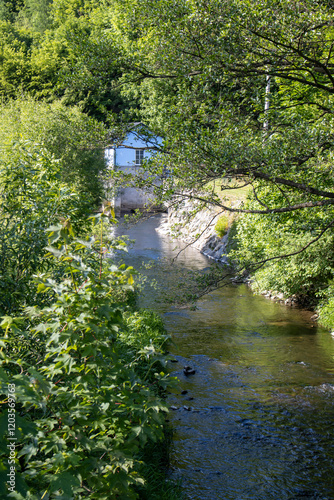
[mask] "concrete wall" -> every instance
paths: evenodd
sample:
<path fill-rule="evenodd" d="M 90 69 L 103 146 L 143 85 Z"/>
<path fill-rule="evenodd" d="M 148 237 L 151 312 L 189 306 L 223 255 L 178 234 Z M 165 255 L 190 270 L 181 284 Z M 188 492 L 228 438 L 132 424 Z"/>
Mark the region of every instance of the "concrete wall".
<path fill-rule="evenodd" d="M 220 216 L 223 212 L 216 207 L 200 209 L 195 215 L 190 216 L 198 206 L 198 202 L 191 199 L 185 199 L 176 208 L 173 204 L 168 209 L 168 216 L 164 218 L 158 229 L 162 234 L 166 234 L 182 241 L 186 244 L 198 249 L 203 254 L 211 259 L 225 264 L 228 263 L 226 251 L 230 228 L 222 238 L 218 237 L 215 230 L 215 226 Z"/>

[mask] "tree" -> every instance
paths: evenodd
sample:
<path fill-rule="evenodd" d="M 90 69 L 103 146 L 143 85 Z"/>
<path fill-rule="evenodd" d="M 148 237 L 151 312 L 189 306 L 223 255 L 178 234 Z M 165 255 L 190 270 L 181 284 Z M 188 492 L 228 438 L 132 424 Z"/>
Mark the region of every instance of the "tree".
<path fill-rule="evenodd" d="M 133 119 L 137 105 L 136 100 L 123 95 L 120 89 L 113 84 L 122 75 L 122 45 L 115 41 L 114 30 L 110 27 L 112 14 L 107 2 L 103 4 L 94 0 L 88 2 L 72 0 L 58 0 L 53 2 L 38 0 L 26 0 L 23 4 L 3 5 L 0 13 L 0 40 L 1 44 L 0 93 L 3 99 L 21 97 L 22 93 L 30 95 L 38 99 L 52 101 L 60 99 L 68 106 L 80 105 L 82 110 L 102 121 L 107 121 L 110 114 L 123 114 Z"/>
<path fill-rule="evenodd" d="M 24 3 L 24 0 L 1 0 L 0 5 L 0 19 L 3 20 L 7 21 L 14 22 L 19 12 L 23 7 Z"/>
<path fill-rule="evenodd" d="M 253 2 L 251 6 L 245 1 L 218 2 L 208 1 L 179 2 L 173 11 L 171 2 L 163 1 L 154 7 L 150 2 L 136 4 L 136 18 L 140 20 L 141 37 L 130 44 L 131 53 L 140 48 L 140 57 L 132 61 L 133 77 L 147 82 L 142 87 L 143 115 L 151 114 L 150 125 L 157 126 L 156 111 L 167 143 L 164 160 L 173 167 L 177 178 L 183 180 L 188 188 L 204 188 L 210 180 L 231 177 L 243 178 L 247 182 L 264 181 L 294 194 L 295 202 L 288 204 L 283 196 L 280 204 L 259 208 L 260 213 L 282 213 L 300 209 L 333 205 L 334 196 L 328 162 L 333 144 L 331 103 L 334 90 L 332 71 L 332 28 L 330 11 L 314 2 Z M 267 135 L 263 134 L 265 88 L 267 74 L 273 78 L 271 108 L 268 117 L 271 129 Z M 206 200 L 227 209 L 211 191 Z M 313 162 L 320 163 L 322 168 L 314 168 Z M 167 96 L 161 106 L 163 92 Z M 175 190 L 182 186 L 179 181 Z"/>
<path fill-rule="evenodd" d="M 142 67 L 132 66 L 139 79 L 150 80 L 143 93 L 144 112 L 160 110 L 164 125 L 162 132 L 168 140 L 167 161 L 177 164 L 177 177 L 191 179 L 185 184 L 190 188 L 202 188 L 211 180 L 238 176 L 250 181 L 259 180 L 291 190 L 301 198 L 294 203 L 260 209 L 264 213 L 289 211 L 316 206 L 333 205 L 334 196 L 328 168 L 320 173 L 309 165 L 320 158 L 323 165 L 329 160 L 333 143 L 331 130 L 333 82 L 332 69 L 332 39 L 331 12 L 312 2 L 258 2 L 252 3 L 236 1 L 226 2 L 189 2 L 178 2 L 179 9 L 172 11 L 170 2 L 159 2 L 159 10 L 145 3 L 145 13 L 139 11 L 138 19 L 148 18 L 140 27 L 147 30 L 140 40 Z M 271 130 L 265 137 L 263 131 L 266 75 L 272 75 L 273 81 L 269 118 Z M 167 88 L 167 106 L 161 106 L 161 95 Z M 151 44 L 144 45 L 145 38 L 150 37 Z M 215 196 L 213 202 L 223 206 Z M 154 117 L 150 122 L 155 125 Z"/>
<path fill-rule="evenodd" d="M 51 26 L 50 8 L 53 0 L 24 0 L 24 6 L 21 10 L 18 16 L 18 23 L 25 25 L 27 25 L 34 31 L 42 33 Z"/>
<path fill-rule="evenodd" d="M 79 191 L 82 196 L 80 205 L 82 213 L 89 212 L 100 202 L 104 195 L 103 177 L 105 170 L 104 147 L 108 137 L 108 132 L 102 124 L 82 113 L 78 107 L 68 107 L 58 102 L 46 104 L 27 97 L 19 100 L 11 101 L 0 107 L 2 119 L 0 126 L 0 160 L 6 160 L 8 150 L 6 146 L 12 142 L 32 141 L 45 147 L 48 152 L 56 158 L 59 164 L 59 173 L 63 182 Z"/>
<path fill-rule="evenodd" d="M 248 234 L 266 227 L 262 237 L 261 252 L 250 254 L 250 239 L 239 252 L 238 259 L 249 269 L 275 262 L 282 256 L 289 256 L 284 272 L 289 272 L 292 258 L 304 252 L 303 265 L 294 264 L 301 269 L 299 283 L 306 283 L 306 274 L 310 274 L 309 286 L 304 287 L 307 293 L 318 294 L 321 280 L 323 287 L 333 276 L 330 247 L 333 233 L 333 210 L 334 200 L 332 167 L 333 147 L 334 44 L 331 7 L 326 2 L 260 0 L 253 2 L 242 0 L 215 1 L 211 0 L 170 1 L 162 0 L 158 2 L 123 2 L 117 13 L 119 30 L 126 39 L 126 74 L 123 81 L 129 92 L 139 92 L 141 96 L 142 119 L 157 133 L 165 137 L 164 146 L 148 166 L 153 178 L 167 170 L 173 171 L 173 176 L 166 179 L 161 189 L 160 197 L 177 200 L 189 196 L 204 205 L 213 205 L 223 211 L 254 214 L 248 218 Z M 239 185 L 249 185 L 252 200 L 246 205 L 231 208 L 223 192 Z M 325 248 L 323 265 L 312 271 L 311 261 L 320 248 Z M 283 248 L 275 244 L 275 230 L 284 234 L 290 245 Z M 265 93 L 269 77 L 271 82 L 270 95 Z M 271 231 L 271 246 L 264 244 Z M 269 96 L 270 108 L 265 110 L 265 103 Z M 217 194 L 217 184 L 222 190 Z"/>

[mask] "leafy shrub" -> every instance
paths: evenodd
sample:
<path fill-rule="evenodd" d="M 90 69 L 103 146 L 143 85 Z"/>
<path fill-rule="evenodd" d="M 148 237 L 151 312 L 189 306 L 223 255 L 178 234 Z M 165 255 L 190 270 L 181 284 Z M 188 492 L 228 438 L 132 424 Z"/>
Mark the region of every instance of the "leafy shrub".
<path fill-rule="evenodd" d="M 223 215 L 221 216 L 220 216 L 215 226 L 215 230 L 219 238 L 220 237 L 221 238 L 227 233 L 229 225 L 229 221 L 227 217 L 228 216 Z"/>
<path fill-rule="evenodd" d="M 39 278 L 39 292 L 43 294 L 51 290 L 57 298 L 46 308 L 30 307 L 26 309 L 24 328 L 21 322 L 10 317 L 3 318 L 4 337 L 1 342 L 0 392 L 4 401 L 8 401 L 8 384 L 15 384 L 16 418 L 17 426 L 16 493 L 11 493 L 12 498 L 28 498 L 33 500 L 42 498 L 83 499 L 137 499 L 136 486 L 144 483 L 140 471 L 142 466 L 137 454 L 148 443 L 163 439 L 164 413 L 168 410 L 157 394 L 156 387 L 165 388 L 169 379 L 160 369 L 164 362 L 160 346 L 166 341 L 166 337 L 156 333 L 154 321 L 162 329 L 157 318 L 148 313 L 131 314 L 127 302 L 118 300 L 120 290 L 126 292 L 133 289 L 133 269 L 124 265 L 118 267 L 103 258 L 108 249 L 93 238 L 77 240 L 73 238 L 71 224 L 67 221 L 49 228 L 49 256 L 61 261 L 65 273 L 61 282 L 46 273 Z M 23 355 L 17 348 L 17 340 L 32 337 L 41 345 L 40 351 Z M 8 469 L 6 441 L 2 441 L 0 448 L 3 464 L 0 470 L 2 489 L 1 494 L 5 494 Z M 6 426 L 9 412 L 4 410 L 0 417 L 0 425 Z M 138 366 L 144 356 L 147 370 Z M 136 332 L 140 333 L 143 344 L 136 339 Z M 124 350 L 125 343 L 133 349 Z"/>
<path fill-rule="evenodd" d="M 329 329 L 333 329 L 334 327 L 334 297 L 329 297 L 326 302 L 321 305 L 318 309 L 319 317 L 319 323 L 324 327 Z"/>
<path fill-rule="evenodd" d="M 328 285 L 318 292 L 319 303 L 317 308 L 317 312 L 319 316 L 318 321 L 323 327 L 330 329 L 334 329 L 334 285 L 332 279 L 328 284 Z"/>
<path fill-rule="evenodd" d="M 103 145 L 106 140 L 107 132 L 104 125 L 82 113 L 78 107 L 74 106 L 70 108 L 57 101 L 50 103 L 40 102 L 25 96 L 24 98 L 10 101 L 0 106 L 2 119 L 0 125 L 0 146 L 7 145 L 6 150 L 2 150 L 6 156 L 11 143 L 16 142 L 28 141 L 42 145 L 49 156 L 54 156 L 58 161 L 58 167 L 57 172 L 63 182 L 81 194 L 81 208 L 82 212 L 86 211 L 86 217 L 92 210 L 92 206 L 101 200 L 103 196 L 103 184 L 102 179 L 105 169 L 104 149 Z"/>
<path fill-rule="evenodd" d="M 253 280 L 252 288 L 256 291 L 271 290 L 275 292 L 281 292 L 288 296 L 297 295 L 300 303 L 313 307 L 318 303 L 319 297 L 329 285 L 334 275 L 332 252 L 334 241 L 334 233 L 330 228 L 320 237 L 322 229 L 332 220 L 332 208 L 326 208 L 306 213 L 302 211 L 293 213 L 260 215 L 256 214 L 244 214 L 238 218 L 234 238 L 234 243 L 231 247 L 230 258 L 234 260 L 238 268 L 247 270 L 251 273 Z M 263 203 L 280 202 L 279 195 L 272 189 L 264 189 L 260 192 Z M 253 200 L 248 202 L 247 208 L 261 209 L 260 205 Z"/>
<path fill-rule="evenodd" d="M 10 144 L 0 151 L 0 199 L 1 203 L 0 216 L 0 314 L 8 314 L 32 303 L 37 300 L 36 289 L 32 282 L 32 278 L 35 273 L 48 270 L 51 265 L 50 259 L 45 259 L 47 239 L 45 227 L 61 218 L 65 220 L 70 216 L 75 220 L 78 229 L 84 225 L 84 221 L 79 215 L 81 210 L 79 194 L 60 181 L 59 164 L 45 149 L 36 144 L 24 141 Z"/>

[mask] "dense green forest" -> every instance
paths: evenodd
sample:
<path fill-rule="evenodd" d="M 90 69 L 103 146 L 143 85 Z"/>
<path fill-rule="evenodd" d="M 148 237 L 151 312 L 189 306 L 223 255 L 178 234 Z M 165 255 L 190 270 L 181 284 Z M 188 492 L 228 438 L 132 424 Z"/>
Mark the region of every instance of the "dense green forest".
<path fill-rule="evenodd" d="M 136 311 L 133 299 L 134 281 L 132 268 L 119 267 L 103 258 L 108 246 L 105 226 L 114 223 L 112 209 L 106 204 L 102 212 L 95 211 L 102 205 L 105 170 L 104 147 L 124 134 L 128 123 L 143 121 L 151 132 L 165 138 L 153 160 L 147 164 L 146 184 L 168 171 L 173 172 L 158 189 L 160 200 L 182 201 L 186 196 L 198 201 L 198 207 L 215 206 L 218 213 L 228 211 L 237 214 L 230 251 L 236 273 L 252 275 L 255 290 L 271 290 L 297 296 L 302 303 L 318 308 L 323 325 L 334 328 L 334 303 L 333 218 L 334 192 L 333 162 L 334 38 L 332 1 L 321 0 L 0 0 L 0 86 L 1 102 L 0 149 L 0 310 L 2 318 L 1 359 L 2 412 L 0 420 L 4 433 L 15 405 L 17 445 L 15 463 L 16 483 L 8 498 L 156 498 L 145 490 L 141 456 L 147 447 L 163 438 L 165 406 L 161 397 L 167 384 L 163 368 L 166 337 L 160 322 L 152 313 Z M 224 191 L 248 186 L 248 199 L 239 206 L 230 206 Z M 3 441 L 0 492 L 5 496 L 9 470 L 7 442 Z M 215 274 L 206 287 L 219 286 L 223 278 Z M 110 246 L 124 248 L 123 241 L 111 241 Z M 15 384 L 15 398 L 7 392 Z M 173 498 L 167 484 L 166 498 Z"/>

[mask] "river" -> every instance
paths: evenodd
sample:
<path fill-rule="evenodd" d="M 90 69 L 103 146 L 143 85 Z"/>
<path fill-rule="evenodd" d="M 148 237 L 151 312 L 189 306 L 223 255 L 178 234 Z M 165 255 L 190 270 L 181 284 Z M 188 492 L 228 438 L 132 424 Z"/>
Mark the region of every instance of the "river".
<path fill-rule="evenodd" d="M 180 385 L 167 398 L 171 409 L 169 417 L 175 430 L 171 460 L 171 476 L 182 481 L 185 498 L 192 500 L 284 500 L 305 499 L 334 500 L 334 338 L 329 332 L 318 327 L 310 320 L 311 312 L 287 307 L 251 293 L 246 286 L 230 285 L 205 297 L 199 301 L 195 310 L 174 307 L 164 301 L 164 296 L 174 288 L 186 269 L 204 269 L 211 263 L 195 249 L 187 248 L 170 267 L 164 259 L 172 259 L 180 247 L 167 237 L 157 234 L 160 216 L 156 216 L 124 232 L 136 241 L 127 258 L 135 268 L 153 261 L 154 265 L 143 272 L 157 281 L 157 289 L 145 284 L 141 299 L 141 305 L 158 311 L 164 318 L 167 330 L 174 342 L 170 350 L 174 360 L 170 364 L 170 373 L 180 379 Z M 186 376 L 182 370 L 187 364 L 197 371 L 194 375 Z"/>

